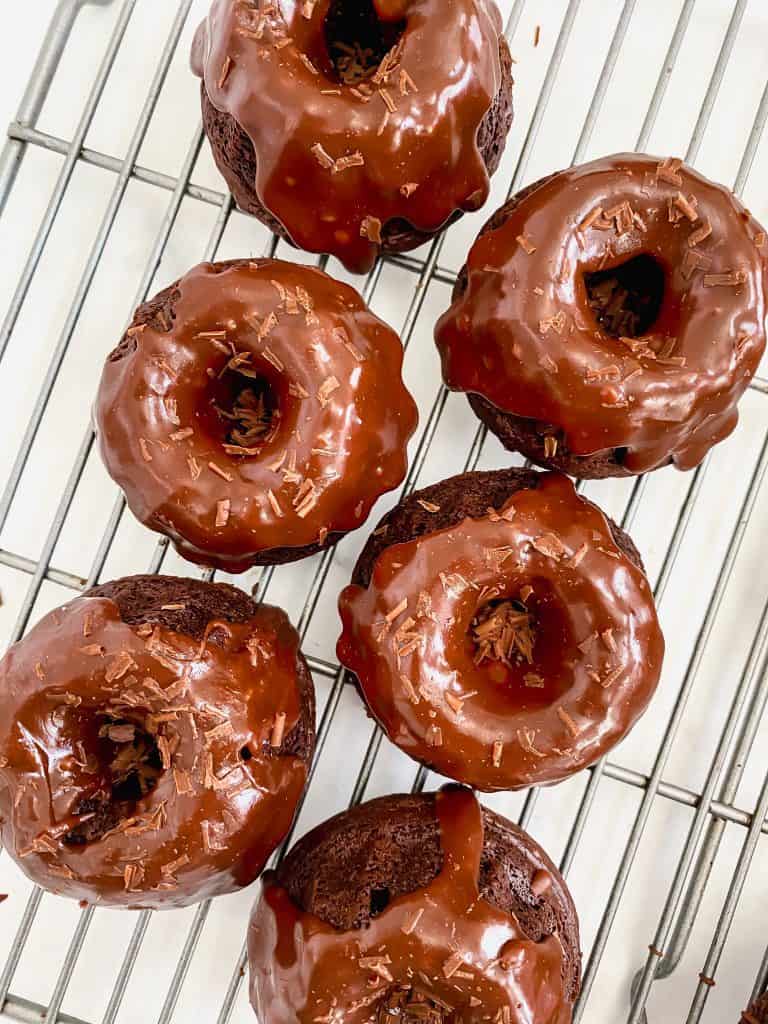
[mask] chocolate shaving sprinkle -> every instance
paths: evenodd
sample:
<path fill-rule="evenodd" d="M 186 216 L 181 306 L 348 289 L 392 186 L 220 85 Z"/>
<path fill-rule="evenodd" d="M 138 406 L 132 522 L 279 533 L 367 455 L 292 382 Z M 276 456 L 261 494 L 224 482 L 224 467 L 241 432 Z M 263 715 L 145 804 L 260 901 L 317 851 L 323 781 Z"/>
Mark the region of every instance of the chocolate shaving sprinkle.
<path fill-rule="evenodd" d="M 340 157 L 333 163 L 332 173 L 335 175 L 353 167 L 364 166 L 365 162 L 363 155 L 359 151 L 355 151 L 354 153 Z"/>
<path fill-rule="evenodd" d="M 619 367 L 613 363 L 605 367 L 596 368 L 587 367 L 585 371 L 585 378 L 586 382 L 619 381 L 621 378 L 621 372 Z"/>
<path fill-rule="evenodd" d="M 577 739 L 580 734 L 580 731 L 574 720 L 562 706 L 558 706 L 557 711 L 558 716 L 572 736 Z"/>
<path fill-rule="evenodd" d="M 571 567 L 576 568 L 581 562 L 588 552 L 589 548 L 585 541 L 574 554 L 569 558 L 568 563 Z"/>
<path fill-rule="evenodd" d="M 547 435 L 544 439 L 544 449 L 545 457 L 552 458 L 556 455 L 558 447 L 558 439 L 551 435 Z"/>
<path fill-rule="evenodd" d="M 270 348 L 265 347 L 262 353 L 265 359 L 280 372 L 283 372 L 285 368 L 281 360 L 274 354 Z"/>
<path fill-rule="evenodd" d="M 227 56 L 224 61 L 218 83 L 219 90 L 223 88 L 226 82 L 232 68 L 233 62 L 230 56 Z"/>
<path fill-rule="evenodd" d="M 318 390 L 317 395 L 323 409 L 327 406 L 330 400 L 330 396 L 341 386 L 339 381 L 334 375 L 325 380 Z"/>
<path fill-rule="evenodd" d="M 173 771 L 174 784 L 176 789 L 177 795 L 181 796 L 193 792 L 193 788 L 191 779 L 188 773 L 182 769 L 174 768 Z"/>
<path fill-rule="evenodd" d="M 395 608 L 388 612 L 385 618 L 388 623 L 391 623 L 407 610 L 409 602 L 407 598 L 404 598 Z"/>
<path fill-rule="evenodd" d="M 527 688 L 540 689 L 544 688 L 545 684 L 543 677 L 536 673 L 528 672 L 523 677 L 524 684 Z"/>
<path fill-rule="evenodd" d="M 615 682 L 616 682 L 623 672 L 623 668 L 620 666 L 610 672 L 604 677 L 601 680 L 601 684 L 603 688 L 608 688 Z"/>
<path fill-rule="evenodd" d="M 747 274 L 743 271 L 729 271 L 725 273 L 705 275 L 703 281 L 705 287 L 716 287 L 720 286 L 727 287 L 738 287 L 744 285 L 747 280 Z"/>
<path fill-rule="evenodd" d="M 455 714 L 458 715 L 462 712 L 464 701 L 448 691 L 445 695 L 446 702 Z"/>
<path fill-rule="evenodd" d="M 187 462 L 192 480 L 197 480 L 201 474 L 201 468 L 196 458 L 192 456 L 187 456 Z"/>
<path fill-rule="evenodd" d="M 498 739 L 493 742 L 492 757 L 492 762 L 494 767 L 498 768 L 501 764 L 503 756 L 504 744 L 502 740 Z"/>
<path fill-rule="evenodd" d="M 434 514 L 440 512 L 441 506 L 431 502 L 422 499 L 418 499 L 417 504 L 422 508 L 429 513 Z"/>
<path fill-rule="evenodd" d="M 694 248 L 709 238 L 712 234 L 712 227 L 708 218 L 703 221 L 702 226 L 692 232 L 688 239 L 688 243 L 689 247 Z"/>
<path fill-rule="evenodd" d="M 268 489 L 267 496 L 270 504 L 275 514 L 279 517 L 283 517 L 284 513 L 275 495 L 271 489 Z"/>
<path fill-rule="evenodd" d="M 358 966 L 363 970 L 369 970 L 379 977 L 390 983 L 394 981 L 394 977 L 388 969 L 387 965 L 392 963 L 390 956 L 372 956 L 370 957 L 363 957 L 358 960 Z"/>
<path fill-rule="evenodd" d="M 400 674 L 400 679 L 402 683 L 409 701 L 415 706 L 419 704 L 420 698 L 418 693 L 409 678 L 404 674 Z"/>
<path fill-rule="evenodd" d="M 617 649 L 616 641 L 613 635 L 613 629 L 611 628 L 602 631 L 600 635 L 603 642 L 608 649 L 613 653 L 615 653 Z"/>
<path fill-rule="evenodd" d="M 681 212 L 686 217 L 694 224 L 700 218 L 697 211 L 698 201 L 693 195 L 686 198 L 682 192 L 678 192 L 672 202 Z"/>
<path fill-rule="evenodd" d="M 441 728 L 438 726 L 433 724 L 426 730 L 425 738 L 427 745 L 431 747 L 441 747 L 443 744 L 443 737 Z"/>
<path fill-rule="evenodd" d="M 682 272 L 685 279 L 689 281 L 697 270 L 701 270 L 705 271 L 711 267 L 712 261 L 708 256 L 693 249 L 688 249 L 683 257 Z"/>
<path fill-rule="evenodd" d="M 365 356 L 360 351 L 348 338 L 343 343 L 345 348 L 346 348 L 357 362 L 362 362 L 365 360 Z"/>
<path fill-rule="evenodd" d="M 552 534 L 546 534 L 532 541 L 531 544 L 535 549 L 546 557 L 558 560 L 564 556 L 566 552 L 565 547 L 558 537 Z"/>
<path fill-rule="evenodd" d="M 310 480 L 305 480 L 294 500 L 293 505 L 297 515 L 301 518 L 306 518 L 318 502 L 318 497 L 315 486 L 314 481 Z"/>
<path fill-rule="evenodd" d="M 567 319 L 565 313 L 561 311 L 550 318 L 539 320 L 539 334 L 545 335 L 550 329 L 561 336 L 566 325 Z"/>
<path fill-rule="evenodd" d="M 126 891 L 131 891 L 136 889 L 140 884 L 144 877 L 145 873 L 143 866 L 137 863 L 125 865 L 123 877 L 124 877 L 124 887 Z"/>
<path fill-rule="evenodd" d="M 50 874 L 70 880 L 74 880 L 76 877 L 75 873 L 66 865 L 62 864 L 48 864 L 48 870 Z M 0 904 L 7 898 L 5 895 L 0 895 Z"/>
<path fill-rule="evenodd" d="M 614 222 L 617 233 L 621 235 L 628 233 L 632 228 L 634 223 L 632 207 L 628 201 L 624 202 L 605 212 L 605 217 L 608 222 Z"/>
<path fill-rule="evenodd" d="M 401 929 L 404 934 L 409 935 L 413 933 L 417 926 L 424 912 L 424 908 L 420 908 L 415 911 L 407 923 L 402 926 Z"/>
<path fill-rule="evenodd" d="M 112 660 L 105 673 L 105 681 L 109 683 L 119 680 L 131 670 L 138 667 L 132 656 L 127 652 L 121 652 Z"/>
<path fill-rule="evenodd" d="M 174 876 L 178 869 L 187 865 L 190 863 L 190 857 L 185 853 L 174 860 L 161 866 L 161 872 L 163 876 Z"/>
<path fill-rule="evenodd" d="M 392 113 L 396 112 L 397 108 L 395 103 L 388 91 L 382 87 L 378 89 L 378 93 L 382 99 L 387 109 L 388 113 Z"/>
<path fill-rule="evenodd" d="M 299 53 L 299 58 L 305 66 L 313 75 L 318 76 L 320 73 L 316 67 L 306 54 Z"/>
<path fill-rule="evenodd" d="M 443 974 L 446 979 L 451 978 L 464 963 L 464 959 L 461 953 L 457 952 L 449 957 L 442 965 L 442 970 Z"/>
<path fill-rule="evenodd" d="M 276 714 L 270 737 L 270 746 L 273 748 L 278 748 L 282 745 L 284 737 L 286 721 L 286 713 L 280 712 Z"/>
<path fill-rule="evenodd" d="M 217 502 L 217 507 L 215 523 L 217 528 L 224 528 L 228 523 L 231 512 L 231 499 L 222 499 Z"/>
<path fill-rule="evenodd" d="M 518 741 L 523 749 L 539 758 L 546 756 L 535 747 L 535 743 L 537 730 L 527 729 L 517 729 L 517 735 Z"/>
<path fill-rule="evenodd" d="M 476 649 L 474 658 L 475 664 L 480 665 L 487 661 L 497 661 L 507 665 L 525 663 L 532 664 L 535 639 L 532 616 L 525 608 L 512 601 L 507 600 L 496 604 L 488 604 L 479 610 L 472 622 L 470 633 Z"/>
<path fill-rule="evenodd" d="M 232 482 L 234 478 L 231 474 L 220 467 L 215 463 L 209 460 L 208 464 L 208 468 L 226 482 Z"/>
<path fill-rule="evenodd" d="M 360 235 L 372 242 L 377 244 L 381 244 L 382 240 L 381 232 L 382 224 L 381 220 L 375 217 L 369 215 L 364 218 L 360 226 Z"/>
<path fill-rule="evenodd" d="M 682 160 L 675 158 L 668 158 L 658 163 L 656 171 L 656 175 L 658 179 L 670 184 L 677 186 L 682 186 L 682 178 L 679 172 L 683 164 Z"/>
<path fill-rule="evenodd" d="M 611 226 L 609 221 L 605 216 L 602 206 L 596 206 L 590 213 L 585 216 L 578 226 L 579 230 L 583 232 L 594 226 L 602 230 L 606 230 Z"/>
<path fill-rule="evenodd" d="M 518 235 L 516 240 L 528 255 L 531 255 L 536 252 L 536 246 L 531 243 L 527 237 L 523 235 Z"/>
<path fill-rule="evenodd" d="M 194 430 L 191 428 L 185 428 L 175 432 L 170 435 L 170 440 L 174 442 L 179 442 L 187 439 L 194 434 Z"/>
<path fill-rule="evenodd" d="M 149 450 L 149 442 L 144 438 L 139 438 L 139 445 L 141 452 L 142 457 L 144 461 L 148 462 L 152 462 L 153 458 L 151 453 Z"/>
<path fill-rule="evenodd" d="M 400 193 L 406 198 L 410 198 L 412 194 L 416 192 L 419 187 L 418 183 L 410 182 L 403 184 L 400 188 Z"/>
<path fill-rule="evenodd" d="M 95 643 L 81 647 L 80 652 L 88 656 L 102 656 L 106 653 L 106 649 L 100 644 Z"/>
<path fill-rule="evenodd" d="M 321 166 L 325 169 L 333 171 L 335 164 L 335 160 L 331 157 L 320 143 L 316 143 L 311 147 L 311 151 Z"/>

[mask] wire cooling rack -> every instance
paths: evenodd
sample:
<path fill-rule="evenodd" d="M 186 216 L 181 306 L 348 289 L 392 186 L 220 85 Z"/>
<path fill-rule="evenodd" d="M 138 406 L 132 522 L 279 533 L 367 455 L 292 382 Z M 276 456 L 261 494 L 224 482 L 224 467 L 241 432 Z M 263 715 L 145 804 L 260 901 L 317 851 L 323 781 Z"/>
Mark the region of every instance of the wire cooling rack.
<path fill-rule="evenodd" d="M 267 253 L 308 261 L 233 209 L 202 141 L 196 86 L 186 67 L 189 45 L 206 0 L 61 0 L 0 159 L 1 256 L 0 407 L 0 641 L 13 642 L 42 613 L 98 580 L 132 572 L 193 572 L 165 544 L 133 522 L 94 453 L 89 411 L 102 363 L 137 303 L 200 260 Z M 486 802 L 528 828 L 560 862 L 580 909 L 585 955 L 584 989 L 574 1019 L 595 1024 L 707 1020 L 728 1024 L 768 981 L 765 922 L 768 905 L 768 594 L 765 472 L 768 465 L 768 379 L 758 376 L 745 397 L 738 432 L 691 475 L 665 469 L 644 480 L 591 483 L 584 490 L 632 532 L 647 561 L 669 645 L 664 678 L 650 713 L 611 758 L 557 788 L 491 796 Z M 767 221 L 768 11 L 764 0 L 509 0 L 502 4 L 517 68 L 516 122 L 491 203 L 557 167 L 623 148 L 679 155 L 740 193 L 760 220 Z M 249 1022 L 242 943 L 254 889 L 183 911 L 152 915 L 93 909 L 40 893 L 0 853 L 0 891 L 10 896 L 0 909 L 0 1018 L 65 1024 L 196 1020 Z M 294 836 L 344 807 L 383 793 L 440 784 L 380 738 L 335 661 L 336 599 L 367 532 L 364 528 L 332 551 L 300 565 L 252 573 L 235 582 L 288 609 L 300 629 L 319 690 L 319 751 Z M 467 218 L 424 251 L 382 262 L 359 286 L 376 311 L 400 330 L 407 347 L 405 374 L 423 412 L 404 491 L 470 467 L 492 468 L 515 462 L 479 429 L 464 400 L 442 390 L 430 331 L 484 214 Z M 332 260 L 329 272 L 348 279 Z"/>

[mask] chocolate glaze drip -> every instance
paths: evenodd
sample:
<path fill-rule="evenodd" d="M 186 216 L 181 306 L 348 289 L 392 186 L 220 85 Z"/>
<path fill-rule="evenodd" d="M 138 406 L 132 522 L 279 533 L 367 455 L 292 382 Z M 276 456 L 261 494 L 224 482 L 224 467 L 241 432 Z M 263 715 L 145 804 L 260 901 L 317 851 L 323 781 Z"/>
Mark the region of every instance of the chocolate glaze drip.
<path fill-rule="evenodd" d="M 296 905 L 271 872 L 265 874 L 263 894 L 254 911 L 249 931 L 249 956 L 251 968 L 251 1000 L 260 1019 L 275 1024 L 310 1024 L 317 1021 L 362 1024 L 399 1019 L 460 1022 L 497 1021 L 506 1024 L 568 1024 L 572 1018 L 571 1005 L 563 990 L 563 948 L 555 935 L 536 943 L 528 939 L 515 918 L 480 898 L 478 882 L 483 842 L 482 814 L 471 791 L 450 785 L 437 794 L 436 807 L 444 856 L 443 869 L 429 886 L 394 900 L 364 928 L 341 932 Z"/>
<path fill-rule="evenodd" d="M 116 605 L 108 599 L 83 597 L 47 615 L 0 663 L 0 835 L 4 847 L 34 882 L 58 894 L 117 907 L 146 908 L 179 907 L 250 884 L 288 830 L 308 773 L 305 761 L 278 749 L 300 718 L 298 636 L 281 609 L 261 605 L 247 623 L 211 621 L 201 642 L 159 626 L 131 627 L 122 622 Z"/>
<path fill-rule="evenodd" d="M 766 343 L 766 233 L 729 191 L 675 161 L 628 154 L 603 159 L 556 174 L 525 194 L 498 227 L 481 235 L 469 255 L 467 277 L 458 286 L 453 305 L 437 325 L 436 338 L 448 387 L 482 396 L 505 412 L 552 425 L 563 433 L 571 454 L 585 456 L 615 448 L 624 449 L 623 464 L 630 472 L 640 473 L 672 461 L 682 470 L 696 466 L 712 446 L 730 434 L 738 421 L 737 403 L 758 366 Z M 651 257 L 663 275 L 663 297 L 654 321 L 636 337 L 615 337 L 599 324 L 589 301 L 585 276 L 618 268 L 637 256 Z"/>
<path fill-rule="evenodd" d="M 354 672 L 370 709 L 391 740 L 411 756 L 443 774 L 485 790 L 514 789 L 561 780 L 599 759 L 627 733 L 648 704 L 658 682 L 665 647 L 646 576 L 617 548 L 602 511 L 578 496 L 567 477 L 546 473 L 536 489 L 520 491 L 501 510 L 384 550 L 377 559 L 369 587 L 348 586 L 339 600 L 343 631 L 337 647 L 340 661 Z M 504 662 L 477 647 L 483 624 L 499 602 L 511 602 L 516 611 L 531 615 L 514 653 Z"/>
<path fill-rule="evenodd" d="M 268 561 L 274 549 L 288 549 L 281 561 L 296 558 L 363 523 L 377 497 L 401 483 L 406 470 L 406 443 L 416 426 L 417 410 L 401 379 L 403 349 L 397 334 L 370 313 L 357 292 L 315 269 L 272 260 L 199 265 L 178 282 L 172 317 L 164 325 L 155 319 L 135 325 L 105 366 L 95 412 L 102 457 L 136 516 L 150 528 L 169 535 L 185 558 L 236 573 Z M 241 388 L 265 391 L 270 413 L 264 435 L 251 441 L 242 436 L 242 422 L 232 417 L 244 402 L 223 392 L 235 379 Z"/>
<path fill-rule="evenodd" d="M 256 191 L 263 206 L 281 222 L 296 245 L 309 251 L 334 253 L 352 271 L 367 272 L 378 256 L 381 227 L 391 220 L 403 220 L 423 231 L 436 231 L 458 211 L 479 209 L 489 195 L 489 177 L 477 145 L 478 130 L 502 83 L 499 44 L 502 29 L 499 11 L 491 0 L 375 0 L 375 10 L 382 22 L 406 21 L 401 38 L 372 77 L 362 83 L 341 81 L 329 51 L 323 28 L 333 0 L 281 0 L 260 10 L 239 0 L 214 0 L 209 16 L 196 33 L 191 64 L 215 107 L 231 115 L 252 141 L 258 164 Z"/>

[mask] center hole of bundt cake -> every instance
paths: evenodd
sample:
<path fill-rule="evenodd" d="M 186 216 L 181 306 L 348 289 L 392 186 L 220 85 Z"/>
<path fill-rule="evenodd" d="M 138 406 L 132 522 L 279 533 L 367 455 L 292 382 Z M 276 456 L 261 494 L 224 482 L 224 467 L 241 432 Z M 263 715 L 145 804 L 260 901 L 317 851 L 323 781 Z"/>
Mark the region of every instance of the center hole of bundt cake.
<path fill-rule="evenodd" d="M 664 295 L 664 271 L 654 258 L 643 253 L 610 270 L 585 273 L 584 277 L 589 304 L 598 323 L 604 332 L 612 336 L 634 338 L 646 334 L 658 318 Z"/>
<path fill-rule="evenodd" d="M 222 436 L 222 443 L 231 447 L 249 450 L 260 447 L 274 434 L 280 415 L 276 394 L 268 381 L 256 371 L 244 367 L 237 369 L 227 369 L 215 383 L 212 405 L 218 417 Z"/>
<path fill-rule="evenodd" d="M 156 737 L 151 734 L 139 723 L 118 717 L 102 716 L 93 725 L 94 743 L 84 771 L 98 781 L 98 787 L 92 796 L 80 802 L 74 813 L 86 819 L 64 836 L 64 842 L 70 845 L 80 845 L 96 840 L 131 816 L 137 802 L 149 794 L 156 786 L 163 771 L 163 762 Z"/>
<path fill-rule="evenodd" d="M 406 21 L 381 21 L 372 0 L 332 0 L 324 25 L 326 47 L 337 79 L 346 85 L 356 85 L 373 76 L 384 59 L 397 44 L 406 28 Z"/>
<path fill-rule="evenodd" d="M 490 600 L 480 607 L 471 623 L 470 634 L 475 649 L 474 660 L 477 665 L 495 662 L 510 666 L 533 665 L 536 636 L 534 616 L 520 599 Z"/>

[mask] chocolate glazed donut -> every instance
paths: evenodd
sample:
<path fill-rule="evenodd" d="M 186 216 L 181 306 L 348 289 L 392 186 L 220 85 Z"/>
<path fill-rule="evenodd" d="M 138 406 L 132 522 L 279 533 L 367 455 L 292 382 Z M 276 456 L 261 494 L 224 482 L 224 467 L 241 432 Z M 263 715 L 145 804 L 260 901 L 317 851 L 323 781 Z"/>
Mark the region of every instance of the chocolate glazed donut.
<path fill-rule="evenodd" d="M 315 269 L 273 260 L 202 264 L 136 312 L 133 323 L 105 365 L 95 411 L 100 447 L 107 470 L 124 491 L 131 510 L 145 525 L 170 537 L 184 558 L 231 572 L 292 561 L 311 555 L 363 523 L 377 497 L 401 483 L 407 466 L 406 444 L 417 424 L 417 410 L 401 379 L 403 351 L 398 335 L 369 312 L 358 292 Z"/>
<path fill-rule="evenodd" d="M 757 369 L 766 345 L 767 234 L 728 190 L 711 182 L 677 160 L 628 154 L 603 159 L 554 175 L 526 189 L 498 211 L 480 235 L 457 282 L 452 307 L 439 322 L 435 333 L 447 386 L 467 393 L 473 409 L 505 446 L 542 465 L 581 477 L 627 476 L 672 463 L 682 470 L 695 467 L 712 447 L 733 432 L 738 419 L 737 403 Z"/>
<path fill-rule="evenodd" d="M 768 1024 L 768 992 L 766 992 L 754 1003 L 746 1010 L 742 1014 L 739 1024 Z"/>
<path fill-rule="evenodd" d="M 49 614 L 0 662 L 0 836 L 4 847 L 34 882 L 55 893 L 107 906 L 158 909 L 183 906 L 251 884 L 288 830 L 306 780 L 314 744 L 314 689 L 295 631 L 281 609 L 255 603 L 235 587 L 167 577 L 131 577 L 101 586 Z"/>
<path fill-rule="evenodd" d="M 352 273 L 370 270 L 380 252 L 403 252 L 421 245 L 464 211 L 477 210 L 488 198 L 490 175 L 498 168 L 512 120 L 512 62 L 494 0 L 287 0 L 259 7 L 240 0 L 214 0 L 209 15 L 196 34 L 192 55 L 192 70 L 200 77 L 204 124 L 218 166 L 239 206 L 303 250 L 335 254 Z"/>
<path fill-rule="evenodd" d="M 265 874 L 263 894 L 253 913 L 248 937 L 252 1002 L 260 1020 L 276 1024 L 410 1022 L 478 1024 L 482 1021 L 569 1024 L 580 985 L 580 952 L 577 915 L 565 883 L 552 863 L 528 835 L 500 816 L 480 806 L 471 791 L 450 785 L 437 794 L 383 797 L 340 815 L 314 829 L 291 851 L 277 872 Z"/>
<path fill-rule="evenodd" d="M 465 474 L 414 494 L 384 518 L 360 557 L 352 581 L 339 598 L 343 630 L 337 649 L 340 661 L 354 673 L 368 707 L 392 741 L 413 758 L 440 773 L 483 790 L 515 789 L 558 782 L 598 760 L 624 737 L 646 707 L 659 681 L 664 645 L 650 589 L 632 541 L 595 506 L 579 496 L 566 476 L 521 470 Z"/>

